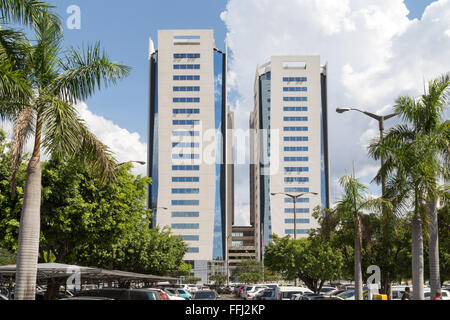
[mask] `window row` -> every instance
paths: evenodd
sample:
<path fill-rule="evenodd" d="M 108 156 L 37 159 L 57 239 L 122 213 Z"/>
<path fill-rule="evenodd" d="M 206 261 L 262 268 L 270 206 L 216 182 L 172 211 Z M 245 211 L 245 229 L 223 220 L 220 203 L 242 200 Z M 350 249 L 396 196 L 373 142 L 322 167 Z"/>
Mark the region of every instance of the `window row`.
<path fill-rule="evenodd" d="M 283 87 L 283 91 L 286 92 L 294 92 L 307 91 L 307 87 Z"/>
<path fill-rule="evenodd" d="M 174 92 L 198 92 L 200 91 L 200 87 L 198 86 L 174 86 L 173 89 Z"/>
<path fill-rule="evenodd" d="M 198 247 L 190 247 L 187 252 L 190 253 L 199 253 L 199 251 L 200 251 Z"/>
<path fill-rule="evenodd" d="M 199 229 L 199 224 L 173 224 L 171 225 L 172 229 Z"/>
<path fill-rule="evenodd" d="M 284 127 L 283 129 L 285 132 L 294 131 L 308 131 L 308 127 Z"/>
<path fill-rule="evenodd" d="M 307 80 L 307 78 L 305 77 L 283 77 L 283 82 L 306 82 Z"/>
<path fill-rule="evenodd" d="M 284 161 L 287 162 L 304 162 L 309 161 L 309 158 L 307 157 L 284 157 Z"/>
<path fill-rule="evenodd" d="M 308 224 L 310 223 L 310 219 L 296 219 L 296 223 L 303 224 Z M 288 224 L 292 224 L 294 223 L 294 219 L 285 219 L 285 223 Z"/>
<path fill-rule="evenodd" d="M 172 142 L 172 147 L 175 148 L 198 148 L 200 147 L 200 143 L 196 142 L 174 142 L 173 144 Z"/>
<path fill-rule="evenodd" d="M 172 194 L 199 194 L 200 190 L 199 188 L 172 188 Z"/>
<path fill-rule="evenodd" d="M 308 117 L 284 117 L 283 120 L 286 121 L 308 121 Z"/>
<path fill-rule="evenodd" d="M 185 241 L 199 241 L 199 236 L 197 235 L 182 235 L 181 238 Z"/>
<path fill-rule="evenodd" d="M 284 141 L 287 142 L 292 142 L 305 141 L 309 141 L 309 137 L 300 136 L 296 136 L 296 137 L 291 136 L 289 137 L 284 137 Z"/>
<path fill-rule="evenodd" d="M 173 102 L 176 103 L 198 103 L 200 102 L 200 98 L 196 97 L 195 98 L 191 97 L 175 97 L 177 98 L 173 98 Z"/>
<path fill-rule="evenodd" d="M 172 134 L 174 136 L 200 136 L 200 132 L 198 131 L 173 131 Z"/>
<path fill-rule="evenodd" d="M 287 152 L 288 152 L 295 151 L 293 152 L 300 151 L 307 151 L 310 149 L 307 147 L 284 147 L 284 151 Z"/>
<path fill-rule="evenodd" d="M 200 75 L 174 75 L 173 78 L 174 81 L 199 81 L 200 79 Z"/>
<path fill-rule="evenodd" d="M 284 106 L 283 111 L 308 111 L 308 107 L 285 107 Z"/>
<path fill-rule="evenodd" d="M 200 58 L 200 54 L 198 53 L 176 53 L 173 55 L 174 59 L 182 59 L 187 58 L 189 59 Z"/>
<path fill-rule="evenodd" d="M 196 70 L 200 69 L 200 64 L 174 64 L 173 67 L 174 70 Z"/>
<path fill-rule="evenodd" d="M 310 199 L 308 198 L 297 198 L 296 202 L 299 203 L 309 203 L 310 201 Z M 284 202 L 287 203 L 293 203 L 293 198 L 288 197 L 290 198 L 285 198 Z"/>
<path fill-rule="evenodd" d="M 284 180 L 285 183 L 302 183 L 309 182 L 309 178 L 307 177 L 285 177 Z"/>
<path fill-rule="evenodd" d="M 309 188 L 298 188 L 288 187 L 290 188 L 286 188 L 285 187 L 284 192 L 293 193 L 300 193 L 309 192 Z"/>
<path fill-rule="evenodd" d="M 297 235 L 300 234 L 308 234 L 310 230 L 308 229 L 298 229 L 296 233 Z M 286 229 L 285 232 L 286 235 L 293 235 L 294 233 L 294 229 Z"/>
<path fill-rule="evenodd" d="M 172 177 L 172 182 L 198 182 L 200 181 L 200 177 Z"/>
<path fill-rule="evenodd" d="M 200 170 L 200 166 L 198 165 L 174 165 L 173 167 L 172 165 L 172 170 L 175 171 L 198 171 Z"/>
<path fill-rule="evenodd" d="M 176 160 L 183 159 L 200 159 L 200 155 L 198 154 L 172 154 L 172 159 Z"/>
<path fill-rule="evenodd" d="M 198 206 L 199 204 L 199 200 L 171 200 L 172 206 Z"/>
<path fill-rule="evenodd" d="M 173 120 L 173 125 L 198 125 L 202 122 L 199 120 Z"/>
<path fill-rule="evenodd" d="M 285 97 L 284 96 L 283 101 L 288 102 L 293 101 L 297 102 L 302 101 L 308 101 L 307 97 Z"/>
<path fill-rule="evenodd" d="M 309 168 L 307 167 L 285 167 L 284 170 L 286 172 L 309 172 Z"/>
<path fill-rule="evenodd" d="M 309 208 L 296 208 L 296 213 L 308 213 L 310 212 Z M 292 208 L 285 208 L 285 213 L 289 214 L 290 213 L 294 213 L 294 209 Z"/>
<path fill-rule="evenodd" d="M 194 108 L 196 109 L 173 109 L 173 114 L 200 114 L 200 109 Z"/>
<path fill-rule="evenodd" d="M 176 218 L 181 217 L 199 217 L 199 212 L 172 212 L 172 217 Z"/>

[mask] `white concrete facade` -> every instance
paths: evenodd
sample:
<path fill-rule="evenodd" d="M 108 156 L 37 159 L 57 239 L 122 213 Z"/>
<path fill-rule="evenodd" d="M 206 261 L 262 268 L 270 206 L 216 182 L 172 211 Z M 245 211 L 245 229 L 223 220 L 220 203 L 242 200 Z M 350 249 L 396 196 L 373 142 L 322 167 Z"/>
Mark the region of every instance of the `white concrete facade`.
<path fill-rule="evenodd" d="M 281 195 L 270 196 L 271 193 L 287 193 L 295 195 L 305 192 L 315 192 L 319 195 L 307 194 L 297 200 L 297 238 L 306 237 L 309 230 L 318 227 L 318 223 L 311 215 L 316 206 L 323 205 L 324 175 L 323 119 L 324 95 L 322 80 L 325 69 L 320 65 L 320 56 L 273 56 L 269 62 L 257 68 L 255 83 L 255 107 L 250 118 L 250 128 L 255 130 L 251 142 L 251 155 L 252 161 L 250 177 L 251 213 L 255 222 L 256 241 L 260 241 L 262 236 L 264 245 L 260 249 L 267 245 L 271 234 L 282 236 L 289 234 L 293 237 L 294 225 L 293 203 L 287 196 Z M 261 135 L 265 129 L 271 134 L 267 141 Z M 269 170 L 263 170 L 265 161 Z"/>

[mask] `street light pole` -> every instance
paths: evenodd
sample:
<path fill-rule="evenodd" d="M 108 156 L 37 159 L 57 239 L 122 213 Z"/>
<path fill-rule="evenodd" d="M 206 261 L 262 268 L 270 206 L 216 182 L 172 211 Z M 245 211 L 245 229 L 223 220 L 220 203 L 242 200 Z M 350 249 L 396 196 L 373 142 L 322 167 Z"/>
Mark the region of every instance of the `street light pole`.
<path fill-rule="evenodd" d="M 355 108 L 339 108 L 335 111 L 340 114 L 350 111 L 357 111 L 366 115 L 378 121 L 380 134 L 380 144 L 382 144 L 384 140 L 384 121 L 394 117 L 398 115 L 398 113 L 394 113 L 384 116 L 377 115 L 369 112 L 360 110 Z M 381 170 L 382 199 L 384 200 L 386 195 L 386 179 L 385 172 Z M 384 205 L 382 207 L 382 216 L 385 220 L 384 222 L 388 221 L 386 214 L 387 214 Z M 381 168 L 383 168 L 385 160 L 383 151 L 380 155 Z M 391 292 L 390 288 L 386 288 L 386 292 L 388 293 L 389 298 L 391 298 Z M 382 237 L 385 241 L 386 234 L 386 230 L 384 230 Z M 386 281 L 389 282 L 389 274 Z M 387 282 L 387 286 L 390 287 L 388 283 Z M 386 224 L 384 227 L 387 228 Z"/>

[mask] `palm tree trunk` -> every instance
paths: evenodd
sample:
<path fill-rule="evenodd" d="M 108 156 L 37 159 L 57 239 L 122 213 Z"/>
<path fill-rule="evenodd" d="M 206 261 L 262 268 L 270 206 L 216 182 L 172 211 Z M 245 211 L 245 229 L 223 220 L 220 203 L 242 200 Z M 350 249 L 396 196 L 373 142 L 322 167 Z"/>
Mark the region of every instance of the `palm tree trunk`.
<path fill-rule="evenodd" d="M 361 228 L 359 216 L 357 214 L 356 219 L 356 226 L 355 241 L 354 268 L 355 290 L 355 300 L 363 300 L 362 283 L 362 279 L 361 256 Z"/>
<path fill-rule="evenodd" d="M 430 277 L 431 295 L 431 299 L 434 298 L 437 290 L 441 289 L 440 279 L 439 256 L 439 244 L 437 210 L 437 201 L 427 201 L 427 212 L 429 219 L 429 259 Z"/>
<path fill-rule="evenodd" d="M 40 226 L 41 179 L 40 147 L 41 131 L 41 122 L 39 114 L 36 125 L 35 142 L 33 154 L 28 165 L 26 183 L 24 194 L 23 204 L 20 222 L 19 236 L 17 256 L 16 278 L 16 282 L 14 300 L 35 300 L 35 294 L 37 271 L 37 267 L 39 248 Z"/>
<path fill-rule="evenodd" d="M 413 288 L 413 300 L 424 300 L 424 267 L 423 244 L 422 221 L 420 216 L 418 212 L 416 212 L 413 217 L 412 224 L 412 266 Z"/>

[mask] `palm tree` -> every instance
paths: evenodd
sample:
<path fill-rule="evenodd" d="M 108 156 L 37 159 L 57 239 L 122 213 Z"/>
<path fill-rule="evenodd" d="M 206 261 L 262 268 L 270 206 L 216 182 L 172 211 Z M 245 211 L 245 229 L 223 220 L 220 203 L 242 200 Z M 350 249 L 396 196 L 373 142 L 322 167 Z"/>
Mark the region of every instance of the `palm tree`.
<path fill-rule="evenodd" d="M 29 94 L 24 99 L 21 94 L 8 96 L 2 92 L 0 108 L 0 114 L 15 121 L 12 154 L 12 176 L 11 187 L 15 186 L 15 174 L 25 141 L 29 138 L 34 137 L 34 147 L 28 166 L 20 224 L 17 263 L 15 298 L 21 300 L 34 300 L 35 293 L 40 227 L 41 174 L 41 150 L 53 157 L 62 158 L 73 156 L 106 179 L 114 179 L 115 161 L 109 149 L 94 136 L 79 116 L 74 105 L 77 101 L 84 100 L 100 89 L 102 81 L 107 87 L 128 75 L 130 68 L 110 61 L 105 52 L 101 52 L 99 44 L 88 46 L 86 50 L 71 48 L 64 52 L 61 47 L 62 39 L 59 25 L 54 22 L 51 15 L 41 15 L 38 20 L 33 22 L 36 38 L 33 45 L 25 39 L 20 45 L 25 48 L 23 62 L 20 66 L 20 72 L 29 87 Z M 20 2 L 37 2 L 21 0 Z"/>
<path fill-rule="evenodd" d="M 382 173 L 389 176 L 389 193 L 394 196 L 400 210 L 413 206 L 414 212 L 412 223 L 412 260 L 413 288 L 414 300 L 424 300 L 423 220 L 428 221 L 430 272 L 430 280 L 432 297 L 440 286 L 438 226 L 437 221 L 437 211 L 438 201 L 448 199 L 448 192 L 440 186 L 439 178 L 448 179 L 450 128 L 449 120 L 443 121 L 444 108 L 448 106 L 448 96 L 450 85 L 450 76 L 446 74 L 428 83 L 428 90 L 417 100 L 407 96 L 398 98 L 394 109 L 405 122 L 389 130 L 382 143 L 375 140 L 369 147 L 369 152 L 376 160 L 383 154 L 387 160 L 377 175 L 376 180 L 380 182 Z"/>
<path fill-rule="evenodd" d="M 353 222 L 355 226 L 354 245 L 354 270 L 355 292 L 355 300 L 363 300 L 363 294 L 362 285 L 363 285 L 361 264 L 362 256 L 361 249 L 362 251 L 363 230 L 366 225 L 365 220 L 364 210 L 376 210 L 380 209 L 382 205 L 389 206 L 382 198 L 374 199 L 366 197 L 367 187 L 362 184 L 355 178 L 349 175 L 345 175 L 339 181 L 344 191 L 342 198 L 337 203 L 335 214 L 341 222 L 346 223 L 350 218 Z"/>

